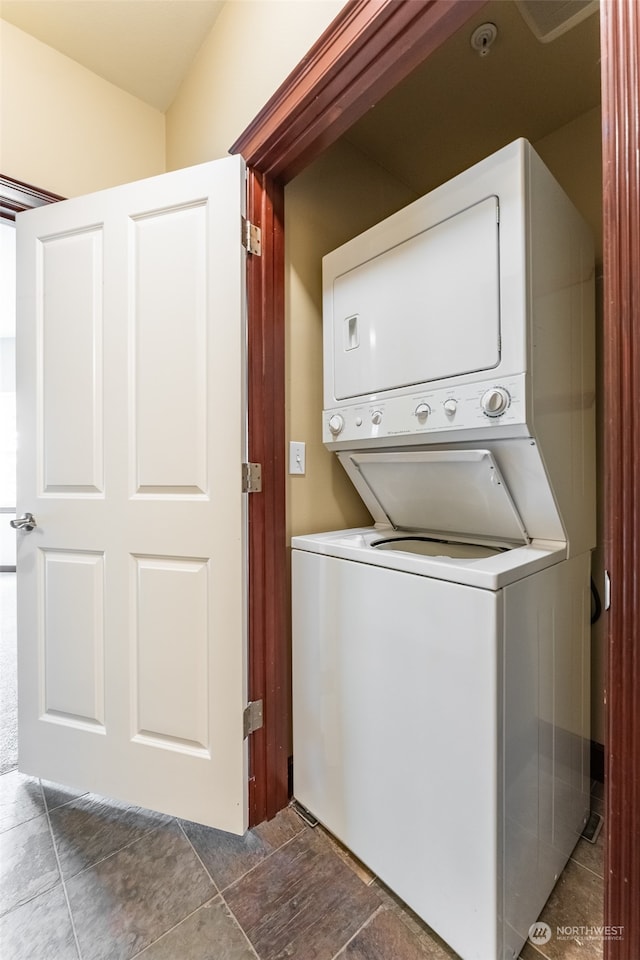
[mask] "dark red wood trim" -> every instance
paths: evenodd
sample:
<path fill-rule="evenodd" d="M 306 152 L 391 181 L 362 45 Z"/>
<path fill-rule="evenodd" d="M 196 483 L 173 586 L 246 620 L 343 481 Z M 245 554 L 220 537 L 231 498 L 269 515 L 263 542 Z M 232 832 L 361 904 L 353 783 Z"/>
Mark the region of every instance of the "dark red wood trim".
<path fill-rule="evenodd" d="M 608 651 L 606 762 L 605 772 L 606 798 L 605 923 L 625 927 L 621 941 L 605 941 L 605 960 L 637 960 L 640 956 L 640 268 L 640 7 L 635 0 L 609 0 L 601 5 L 604 242 L 605 484 L 606 518 L 605 562 L 611 578 L 611 605 L 608 615 L 609 646 Z"/>
<path fill-rule="evenodd" d="M 14 221 L 17 213 L 39 206 L 64 199 L 60 196 L 6 176 L 0 174 L 0 218 L 7 220 Z"/>
<path fill-rule="evenodd" d="M 640 866 L 640 722 L 640 659 L 638 653 L 640 542 L 640 481 L 638 468 L 640 444 L 640 270 L 640 172 L 638 168 L 638 53 L 640 41 L 637 0 L 609 0 L 601 4 L 603 103 L 605 298 L 606 537 L 607 567 L 612 575 L 607 692 L 607 867 L 605 875 L 605 923 L 625 926 L 624 939 L 605 941 L 605 960 L 637 960 L 640 955 Z M 233 147 L 258 171 L 284 183 L 318 155 L 482 5 L 461 0 L 425 0 L 421 3 L 402 0 L 352 0 Z M 272 350 L 262 349 L 282 370 L 281 341 L 284 280 L 281 247 L 270 266 L 273 289 L 267 302 L 259 288 L 263 338 L 277 337 Z M 268 659 L 287 645 L 275 634 L 265 645 L 261 668 L 275 697 L 266 707 L 269 726 L 287 698 L 279 684 L 286 671 Z M 274 771 L 263 758 L 266 785 L 277 780 L 278 789 L 265 785 L 263 799 L 252 808 L 253 823 L 268 816 L 266 794 L 282 796 L 281 748 L 285 742 L 282 725 L 279 734 L 271 735 L 271 755 L 280 766 Z M 265 555 L 265 564 L 276 563 L 269 576 L 279 598 L 287 597 L 284 554 L 279 547 Z M 264 511 L 265 539 L 274 528 L 280 544 L 281 508 Z M 270 617 L 263 615 L 260 629 L 277 631 L 286 621 L 286 613 L 273 607 Z M 284 405 L 272 407 L 276 433 L 284 438 Z M 260 637 L 252 645 L 254 653 L 263 641 Z M 265 406 L 275 394 L 266 393 Z"/>
<path fill-rule="evenodd" d="M 288 766 L 291 714 L 289 637 L 286 626 L 289 595 L 286 565 L 285 503 L 284 286 L 284 240 L 283 223 L 284 191 L 281 185 L 255 171 L 249 171 L 248 218 L 262 229 L 262 257 L 248 256 L 248 405 L 250 461 L 262 463 L 263 493 L 249 496 L 249 699 L 263 699 L 265 724 L 250 737 L 249 819 L 252 826 L 273 816 L 288 803 Z"/>
<path fill-rule="evenodd" d="M 231 148 L 231 153 L 241 153 L 250 165 L 286 183 L 340 136 L 375 103 L 405 77 L 488 1 L 482 0 L 350 0 L 309 52 Z"/>
<path fill-rule="evenodd" d="M 250 258 L 248 273 L 248 372 L 250 460 L 263 464 L 263 493 L 249 497 L 249 698 L 264 700 L 265 726 L 250 737 L 249 821 L 253 825 L 271 817 L 288 801 L 288 759 L 291 731 L 289 607 L 290 601 L 285 524 L 284 259 L 284 183 L 314 159 L 374 103 L 390 90 L 487 1 L 473 0 L 350 0 L 297 68 L 232 147 L 231 153 L 241 153 L 249 165 L 248 217 L 262 228 L 262 258 Z"/>

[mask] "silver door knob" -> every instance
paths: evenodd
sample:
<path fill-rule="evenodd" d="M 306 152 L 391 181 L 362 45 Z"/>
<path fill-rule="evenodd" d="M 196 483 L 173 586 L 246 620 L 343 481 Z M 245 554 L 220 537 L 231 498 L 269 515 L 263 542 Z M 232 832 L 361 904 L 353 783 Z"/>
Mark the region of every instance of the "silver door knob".
<path fill-rule="evenodd" d="M 22 516 L 10 521 L 11 527 L 17 530 L 23 530 L 27 532 L 32 531 L 37 524 L 34 516 L 30 513 L 26 513 Z"/>

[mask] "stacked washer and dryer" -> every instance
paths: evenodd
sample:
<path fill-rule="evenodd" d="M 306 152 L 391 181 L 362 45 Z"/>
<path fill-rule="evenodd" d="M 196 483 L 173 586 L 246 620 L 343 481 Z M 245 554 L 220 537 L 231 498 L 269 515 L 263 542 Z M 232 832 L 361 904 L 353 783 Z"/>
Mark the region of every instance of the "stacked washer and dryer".
<path fill-rule="evenodd" d="M 510 960 L 520 952 L 589 816 L 590 552 L 595 545 L 594 346 L 594 262 L 591 232 L 529 143 L 519 139 L 328 255 L 323 260 L 324 378 L 323 441 L 336 454 L 375 520 L 374 526 L 293 538 L 293 660 L 294 796 L 466 960 Z"/>

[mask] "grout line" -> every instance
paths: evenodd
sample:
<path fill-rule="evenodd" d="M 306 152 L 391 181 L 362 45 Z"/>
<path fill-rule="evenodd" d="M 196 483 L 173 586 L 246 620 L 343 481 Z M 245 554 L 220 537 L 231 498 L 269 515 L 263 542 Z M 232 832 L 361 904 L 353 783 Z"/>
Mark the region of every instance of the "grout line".
<path fill-rule="evenodd" d="M 228 891 L 255 870 L 263 864 L 275 854 L 282 850 L 300 836 L 300 832 L 299 832 L 278 847 L 271 850 L 263 857 L 240 876 L 229 883 L 224 887 L 220 889 L 221 894 Z"/>
<path fill-rule="evenodd" d="M 542 951 L 539 947 L 534 944 L 527 938 L 521 949 L 519 957 L 521 958 L 522 949 L 523 951 L 526 947 L 535 952 L 535 954 L 544 960 L 549 960 L 549 956 Z M 562 960 L 561 956 L 558 960 Z"/>
<path fill-rule="evenodd" d="M 153 946 L 158 943 L 176 929 L 183 923 L 204 907 L 221 897 L 221 894 L 217 894 L 213 897 L 208 899 L 182 918 L 170 928 L 162 933 L 157 939 L 148 944 L 140 951 L 131 957 L 130 960 L 136 960 L 140 957 Z"/>
<path fill-rule="evenodd" d="M 604 882 L 604 877 L 600 874 L 597 873 L 589 867 L 577 860 L 571 855 L 569 859 L 575 865 L 590 874 L 594 877 Z"/>
<path fill-rule="evenodd" d="M 221 893 L 220 889 L 199 854 L 194 845 L 186 833 L 182 824 L 176 817 L 175 821 L 179 829 L 201 865 L 206 874 L 212 882 L 217 894 Z"/>
<path fill-rule="evenodd" d="M 261 960 L 251 940 L 226 900 L 223 894 L 220 894 L 221 899 L 228 913 L 235 923 L 245 939 L 252 952 L 258 960 Z"/>
<path fill-rule="evenodd" d="M 158 829 L 162 826 L 170 826 L 172 822 L 177 824 L 177 818 L 171 817 L 167 822 L 158 824 L 143 829 L 141 834 L 114 850 L 82 868 L 67 879 L 72 880 L 98 865 L 103 863 L 142 840 L 154 831 Z M 52 837 L 54 834 L 49 816 L 49 811 L 47 810 Z M 62 807 L 57 806 L 51 809 L 55 812 Z M 76 800 L 83 799 L 79 796 Z M 90 794 L 84 794 L 83 797 Z M 105 799 L 99 797 L 97 799 Z M 62 869 L 60 871 L 62 877 Z"/>
<path fill-rule="evenodd" d="M 117 849 L 86 866 L 69 877 L 69 881 L 74 879 L 82 875 L 86 872 L 116 856 L 118 854 L 144 839 L 147 835 L 147 831 L 141 836 L 135 838 Z"/>
<path fill-rule="evenodd" d="M 345 943 L 343 943 L 336 954 L 335 953 L 331 960 L 337 960 L 343 952 L 354 939 L 372 922 L 377 915 L 387 909 L 384 904 L 381 903 Z"/>
<path fill-rule="evenodd" d="M 59 856 L 56 841 L 52 827 L 47 804 L 41 780 L 39 780 L 41 790 L 42 790 L 45 807 L 45 816 L 46 816 L 53 848 L 59 872 L 62 889 L 67 907 L 69 918 L 79 960 L 83 960 L 74 919 Z"/>

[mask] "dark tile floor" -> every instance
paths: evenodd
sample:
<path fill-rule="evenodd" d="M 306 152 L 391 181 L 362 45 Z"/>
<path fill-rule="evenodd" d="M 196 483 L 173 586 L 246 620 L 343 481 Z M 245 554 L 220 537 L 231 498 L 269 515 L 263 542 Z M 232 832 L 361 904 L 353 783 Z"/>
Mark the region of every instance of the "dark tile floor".
<path fill-rule="evenodd" d="M 5 960 L 233 960 L 451 960 L 457 956 L 321 828 L 310 829 L 290 807 L 240 838 L 202 826 L 56 787 L 13 771 L 0 776 L 0 956 Z M 541 918 L 556 932 L 558 926 L 585 926 L 602 922 L 602 840 L 593 846 L 581 839 Z M 524 960 L 594 960 L 602 955 L 601 941 L 553 938 L 539 949 L 528 943 L 521 954 Z"/>

